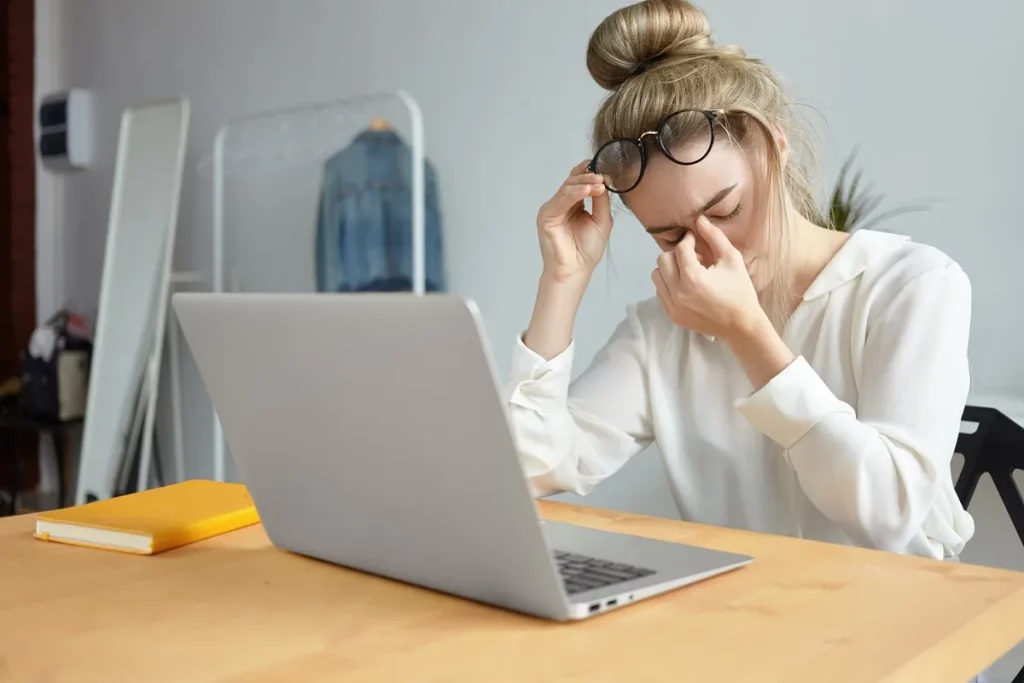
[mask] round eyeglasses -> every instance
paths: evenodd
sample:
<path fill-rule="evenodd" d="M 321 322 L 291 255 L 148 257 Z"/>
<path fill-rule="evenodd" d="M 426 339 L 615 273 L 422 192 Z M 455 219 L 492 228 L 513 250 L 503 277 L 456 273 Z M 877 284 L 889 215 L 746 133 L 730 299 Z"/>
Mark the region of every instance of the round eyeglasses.
<path fill-rule="evenodd" d="M 603 144 L 595 154 L 588 168 L 589 172 L 603 175 L 606 187 L 612 192 L 621 194 L 631 191 L 640 183 L 648 164 L 644 138 L 654 136 L 660 150 L 671 161 L 680 165 L 694 165 L 708 156 L 714 144 L 716 118 L 723 114 L 724 110 L 685 109 L 675 112 L 664 118 L 655 130 L 644 132 L 637 138 L 615 138 Z"/>

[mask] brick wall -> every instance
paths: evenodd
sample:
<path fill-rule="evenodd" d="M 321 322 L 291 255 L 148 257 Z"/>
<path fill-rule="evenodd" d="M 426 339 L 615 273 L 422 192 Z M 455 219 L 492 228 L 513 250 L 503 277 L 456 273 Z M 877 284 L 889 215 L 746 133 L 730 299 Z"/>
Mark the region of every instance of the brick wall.
<path fill-rule="evenodd" d="M 35 171 L 34 134 L 34 65 L 35 53 L 34 0 L 0 0 L 0 136 L 0 380 L 18 372 L 18 352 L 25 346 L 36 323 L 35 262 Z M 9 449 L 5 455 L 23 458 L 23 487 L 34 487 L 37 476 L 36 440 L 34 436 L 15 440 L 8 436 L 0 447 Z"/>

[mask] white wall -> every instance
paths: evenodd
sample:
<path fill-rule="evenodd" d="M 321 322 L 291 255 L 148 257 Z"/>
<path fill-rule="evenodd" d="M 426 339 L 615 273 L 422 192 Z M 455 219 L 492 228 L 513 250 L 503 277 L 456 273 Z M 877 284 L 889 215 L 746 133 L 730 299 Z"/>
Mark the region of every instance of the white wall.
<path fill-rule="evenodd" d="M 589 30 L 620 1 L 478 3 L 465 0 L 395 3 L 247 0 L 158 2 L 40 0 L 40 15 L 49 19 L 39 47 L 51 85 L 74 84 L 97 91 L 99 159 L 95 170 L 47 183 L 40 207 L 41 289 L 55 303 L 68 295 L 90 310 L 98 289 L 118 115 L 131 102 L 180 92 L 193 98 L 194 111 L 177 262 L 179 267 L 209 270 L 209 178 L 193 172 L 200 157 L 208 155 L 214 130 L 231 114 L 382 88 L 405 87 L 419 99 L 427 120 L 428 152 L 441 171 L 452 286 L 480 302 L 500 360 L 507 358 L 512 338 L 527 318 L 539 263 L 532 226 L 535 209 L 575 162 L 586 155 L 586 125 L 602 93 L 586 76 L 582 59 Z M 1015 353 L 1024 318 L 1011 282 L 1024 238 L 1016 223 L 1016 191 L 1022 176 L 1016 157 L 1024 135 L 1018 126 L 1001 126 L 997 113 L 1017 110 L 1021 102 L 1019 64 L 1024 52 L 1013 33 L 1024 17 L 1020 4 L 985 0 L 973 6 L 986 20 L 985 34 L 965 50 L 946 49 L 964 41 L 959 17 L 920 0 L 891 5 L 880 0 L 856 4 L 787 0 L 782 3 L 714 3 L 707 6 L 721 40 L 740 43 L 778 68 L 828 121 L 829 169 L 855 145 L 860 145 L 862 166 L 894 202 L 936 196 L 943 202 L 931 213 L 906 217 L 889 226 L 946 249 L 964 265 L 976 285 L 972 364 L 977 388 L 988 393 L 1024 393 L 1024 354 Z M 579 340 L 583 360 L 595 352 L 627 301 L 648 295 L 653 250 L 631 220 L 623 219 L 612 244 L 616 276 L 598 280 L 580 317 Z"/>
<path fill-rule="evenodd" d="M 66 82 L 95 90 L 99 157 L 93 170 L 57 180 L 64 192 L 63 221 L 57 232 L 64 262 L 62 287 L 84 310 L 93 311 L 98 291 L 119 113 L 128 103 L 183 92 L 193 101 L 192 129 L 180 219 L 177 268 L 210 271 L 210 177 L 196 172 L 196 165 L 209 155 L 215 130 L 232 114 L 380 89 L 404 87 L 418 99 L 424 112 L 429 155 L 440 171 L 451 286 L 478 299 L 503 370 L 515 335 L 528 317 L 540 264 L 533 224 L 537 205 L 556 187 L 568 169 L 587 154 L 586 123 L 601 95 L 581 68 L 587 33 L 580 27 L 594 25 L 615 3 L 585 3 L 558 11 L 543 2 L 489 4 L 466 2 L 407 3 L 400 14 L 384 3 L 223 1 L 216 3 L 100 0 L 88 3 L 58 2 L 64 38 L 60 43 Z M 586 360 L 604 340 L 629 301 L 646 295 L 655 251 L 631 221 L 623 221 L 613 245 L 614 269 L 603 268 L 580 320 L 582 357 Z M 208 403 L 191 366 L 185 375 L 190 476 L 210 475 Z M 538 40 L 538 48 L 513 47 L 513 36 Z"/>
<path fill-rule="evenodd" d="M 37 160 L 37 196 L 36 285 L 37 301 L 36 320 L 42 322 L 62 306 L 65 294 L 62 231 L 56 228 L 63 223 L 61 215 L 64 206 L 63 195 L 63 184 L 58 177 L 43 171 L 41 163 Z M 37 0 L 35 8 L 36 39 L 37 45 L 34 73 L 36 100 L 46 93 L 59 88 L 68 82 L 65 70 L 64 50 L 63 21 L 59 0 Z M 55 490 L 58 479 L 57 462 L 52 442 L 48 438 L 40 437 L 40 490 Z"/>
<path fill-rule="evenodd" d="M 55 228 L 61 222 L 57 214 L 58 209 L 64 207 L 60 192 L 62 184 L 56 176 L 42 171 L 41 162 L 37 179 L 37 222 L 36 267 L 37 319 L 43 320 L 62 305 L 64 266 L 62 260 L 63 250 L 59 242 L 61 237 Z M 37 50 L 34 70 L 36 99 L 68 82 L 64 71 L 63 48 L 63 36 L 59 33 L 61 24 L 60 8 L 54 0 L 36 0 L 36 18 Z"/>
<path fill-rule="evenodd" d="M 552 0 L 357 2 L 350 0 L 174 0 L 40 0 L 55 23 L 39 49 L 51 49 L 52 78 L 97 92 L 99 159 L 95 170 L 56 181 L 53 210 L 40 209 L 40 245 L 55 245 L 51 302 L 69 296 L 91 312 L 98 290 L 119 112 L 131 102 L 183 92 L 193 99 L 193 121 L 179 232 L 177 267 L 210 271 L 210 177 L 197 175 L 194 165 L 209 152 L 215 130 L 232 114 L 380 89 L 405 88 L 419 100 L 425 115 L 428 153 L 440 172 L 451 287 L 478 301 L 503 372 L 513 339 L 528 319 L 539 263 L 533 224 L 536 207 L 587 152 L 586 128 L 602 92 L 589 81 L 583 64 L 588 31 L 621 0 Z M 1018 262 L 1024 243 L 1019 217 L 1021 128 L 1006 114 L 1021 110 L 1024 5 L 1003 0 L 981 0 L 971 5 L 970 29 L 957 5 L 920 0 L 847 2 L 710 0 L 705 4 L 721 40 L 741 44 L 779 69 L 824 119 L 831 179 L 840 159 L 858 144 L 865 173 L 896 202 L 936 196 L 942 200 L 932 212 L 907 217 L 887 226 L 943 248 L 961 262 L 974 282 L 972 364 L 976 388 L 987 394 L 1024 395 L 1024 357 L 1017 344 L 1024 330 Z M 612 244 L 614 268 L 602 268 L 582 309 L 577 330 L 580 363 L 587 362 L 614 327 L 628 301 L 649 296 L 655 250 L 632 219 L 620 219 Z M 673 510 L 655 458 L 647 454 L 595 494 L 590 502 L 670 514 Z M 209 476 L 210 407 L 191 364 L 185 371 L 188 476 Z"/>

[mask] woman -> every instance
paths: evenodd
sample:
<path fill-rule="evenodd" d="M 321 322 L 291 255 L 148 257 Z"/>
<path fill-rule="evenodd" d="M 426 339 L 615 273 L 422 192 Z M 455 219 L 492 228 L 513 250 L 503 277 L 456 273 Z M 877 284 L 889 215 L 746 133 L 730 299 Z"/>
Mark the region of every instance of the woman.
<path fill-rule="evenodd" d="M 677 504 L 685 519 L 939 558 L 957 557 L 975 528 L 954 492 L 949 466 L 969 388 L 970 282 L 958 265 L 940 251 L 896 235 L 864 230 L 850 236 L 828 229 L 793 146 L 802 134 L 774 71 L 735 48 L 715 45 L 704 13 L 682 0 L 649 0 L 619 10 L 603 21 L 590 40 L 586 64 L 597 83 L 611 91 L 594 121 L 595 157 L 579 165 L 539 212 L 537 221 L 544 267 L 532 319 L 515 350 L 509 397 L 512 420 L 527 474 L 539 496 L 561 490 L 585 494 L 652 442 L 659 447 Z M 612 229 L 609 191 L 618 195 L 662 249 L 652 276 L 657 296 L 635 305 L 588 369 L 570 385 L 574 315 Z"/>

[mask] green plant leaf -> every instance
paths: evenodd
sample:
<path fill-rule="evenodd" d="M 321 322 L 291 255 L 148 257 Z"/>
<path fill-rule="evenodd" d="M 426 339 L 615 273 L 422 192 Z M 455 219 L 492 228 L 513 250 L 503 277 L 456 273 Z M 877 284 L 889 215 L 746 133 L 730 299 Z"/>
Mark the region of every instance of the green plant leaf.
<path fill-rule="evenodd" d="M 857 229 L 868 229 L 884 221 L 906 213 L 926 211 L 932 207 L 930 202 L 921 202 L 895 207 L 878 212 L 885 200 L 885 195 L 875 192 L 869 184 L 865 184 L 862 169 L 853 170 L 857 152 L 856 147 L 842 164 L 826 213 L 829 219 L 831 228 L 841 232 L 851 232 Z"/>

